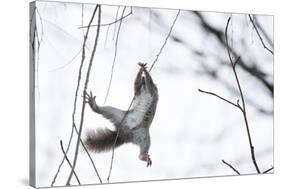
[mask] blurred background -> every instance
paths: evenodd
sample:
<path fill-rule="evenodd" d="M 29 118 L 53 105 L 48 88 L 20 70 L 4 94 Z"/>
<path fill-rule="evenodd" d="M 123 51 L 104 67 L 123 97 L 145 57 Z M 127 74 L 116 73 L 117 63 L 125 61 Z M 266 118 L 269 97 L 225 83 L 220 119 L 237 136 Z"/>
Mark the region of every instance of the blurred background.
<path fill-rule="evenodd" d="M 273 55 L 264 48 L 247 14 L 238 14 L 181 10 L 169 39 L 151 73 L 159 91 L 159 102 L 155 117 L 150 130 L 151 140 L 150 156 L 153 162 L 152 167 L 147 168 L 145 163 L 138 160 L 139 148 L 131 144 L 124 145 L 116 150 L 111 178 L 111 182 L 119 182 L 185 178 L 236 175 L 231 169 L 222 163 L 222 159 L 230 163 L 243 174 L 257 173 L 252 163 L 245 124 L 241 112 L 228 104 L 212 96 L 198 92 L 198 88 L 214 92 L 234 102 L 239 98 L 239 93 L 228 57 L 224 35 L 227 19 L 231 16 L 229 28 L 229 43 L 234 55 L 241 57 L 237 69 L 247 108 L 248 118 L 252 139 L 256 154 L 257 163 L 262 171 L 273 166 Z M 87 26 L 96 5 L 38 1 L 36 3 L 37 11 L 35 11 L 37 27 L 36 64 L 36 161 L 37 185 L 42 186 L 50 186 L 54 176 L 63 157 L 59 141 L 62 140 L 65 148 L 71 135 L 73 103 L 81 57 L 81 50 L 83 42 L 83 34 L 86 30 L 78 27 Z M 111 86 L 105 104 L 127 110 L 133 95 L 133 83 L 138 69 L 137 62 L 147 62 L 150 67 L 163 44 L 178 11 L 166 9 L 102 5 L 101 27 L 99 40 L 88 87 L 97 97 L 97 103 L 103 106 L 108 88 L 114 56 L 116 55 Z M 269 49 L 273 49 L 273 15 L 251 15 L 263 41 Z M 76 170 L 82 184 L 100 183 L 85 152 L 80 149 Z M 86 107 L 83 129 L 83 138 L 87 131 L 105 127 L 112 128 L 111 123 L 91 111 L 89 107 Z M 106 182 L 111 158 L 111 152 L 98 154 L 91 154 L 103 181 Z M 71 170 L 65 161 L 54 186 L 64 186 Z M 91 27 L 87 44 L 85 65 L 88 64 L 95 37 L 96 27 Z M 79 91 L 76 119 L 79 124 L 82 100 L 82 91 Z M 77 138 L 75 134 L 68 156 L 72 163 Z M 124 17 L 119 30 L 119 23 L 108 25 L 121 17 Z M 73 176 L 71 184 L 77 184 Z M 97 24 L 97 15 L 93 23 Z"/>

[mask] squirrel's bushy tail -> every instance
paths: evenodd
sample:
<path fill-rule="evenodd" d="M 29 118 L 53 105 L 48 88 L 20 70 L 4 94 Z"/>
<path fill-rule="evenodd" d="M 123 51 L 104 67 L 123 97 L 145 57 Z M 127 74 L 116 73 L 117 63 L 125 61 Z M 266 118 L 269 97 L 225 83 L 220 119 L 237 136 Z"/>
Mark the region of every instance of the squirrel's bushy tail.
<path fill-rule="evenodd" d="M 107 151 L 112 149 L 117 135 L 117 131 L 112 131 L 108 129 L 100 129 L 96 131 L 92 131 L 88 132 L 86 138 L 84 142 L 88 150 L 90 150 L 98 153 L 99 152 Z M 119 136 L 117 139 L 115 146 L 115 148 L 123 144 L 124 142 Z"/>

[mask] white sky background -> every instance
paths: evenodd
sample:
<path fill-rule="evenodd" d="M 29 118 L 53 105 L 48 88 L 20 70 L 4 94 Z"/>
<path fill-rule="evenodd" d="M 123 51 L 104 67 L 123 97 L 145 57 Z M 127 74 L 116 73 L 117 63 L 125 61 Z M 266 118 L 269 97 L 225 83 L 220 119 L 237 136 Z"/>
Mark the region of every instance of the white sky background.
<path fill-rule="evenodd" d="M 211 79 L 202 70 L 200 59 L 191 52 L 193 48 L 215 56 L 208 56 L 204 60 L 212 68 L 220 69 L 219 73 L 221 78 L 232 86 L 236 87 L 231 68 L 217 63 L 218 57 L 227 61 L 227 52 L 213 38 L 201 29 L 196 18 L 189 11 L 182 11 L 172 32 L 186 42 L 185 46 L 170 39 L 151 73 L 153 78 L 159 89 L 159 100 L 157 112 L 150 130 L 152 142 L 150 152 L 153 163 L 152 167 L 148 168 L 138 158 L 139 148 L 130 144 L 125 145 L 116 150 L 112 174 L 111 182 L 150 180 L 172 178 L 184 178 L 235 174 L 232 170 L 221 163 L 222 158 L 231 163 L 243 174 L 256 173 L 251 161 L 246 131 L 242 116 L 237 110 L 213 97 L 197 92 L 198 88 L 213 91 L 235 102 L 239 98 L 219 82 Z M 39 53 L 38 73 L 37 108 L 37 182 L 39 186 L 50 186 L 53 177 L 62 158 L 59 142 L 62 138 L 65 148 L 71 131 L 71 115 L 79 65 L 81 58 L 81 53 L 70 63 L 69 62 L 81 49 L 83 41 L 83 31 L 77 27 L 81 26 L 82 5 L 50 2 L 37 2 L 37 7 L 42 19 L 43 31 L 43 39 Z M 163 43 L 176 14 L 177 10 L 152 9 L 161 16 L 157 19 L 149 9 L 138 8 L 133 8 L 133 15 L 123 20 L 119 37 L 118 50 L 111 89 L 106 104 L 126 110 L 133 96 L 133 82 L 138 69 L 137 63 L 141 61 L 151 64 Z M 250 59 L 272 76 L 273 72 L 273 57 L 263 49 L 246 15 L 233 14 L 230 35 L 233 40 L 233 46 L 245 60 Z M 96 95 L 98 104 L 103 104 L 109 80 L 114 53 L 114 25 L 109 28 L 106 44 L 106 35 L 107 27 L 102 27 L 89 85 L 89 89 Z M 252 106 L 248 106 L 248 117 L 257 159 L 260 168 L 264 170 L 273 165 L 273 117 L 259 113 Z M 273 104 L 272 99 L 258 83 L 238 68 L 241 83 L 246 97 L 272 111 Z M 83 184 L 99 183 L 85 154 L 82 150 L 78 157 L 77 174 Z M 94 113 L 87 106 L 83 132 L 100 127 L 111 127 L 109 122 Z M 105 183 L 110 163 L 111 152 L 99 154 L 91 154 Z M 204 13 L 205 18 L 219 29 L 223 29 L 230 14 L 214 13 Z M 102 23 L 107 23 L 113 21 L 117 10 L 117 6 L 102 6 Z M 70 170 L 66 162 L 57 180 L 56 185 L 65 185 Z M 266 30 L 271 34 L 273 29 L 271 16 L 258 17 Z M 84 26 L 88 22 L 96 5 L 84 5 Z M 87 45 L 92 50 L 95 33 L 93 27 Z M 69 159 L 73 158 L 74 144 L 69 154 Z M 40 19 L 37 19 L 38 29 L 42 30 Z M 88 49 L 85 63 L 88 63 L 90 53 Z M 120 6 L 119 17 L 123 8 Z M 239 41 L 244 38 L 244 45 Z M 82 107 L 78 106 L 78 114 Z M 129 13 L 129 7 L 125 13 Z M 80 104 L 83 98 L 79 98 Z"/>

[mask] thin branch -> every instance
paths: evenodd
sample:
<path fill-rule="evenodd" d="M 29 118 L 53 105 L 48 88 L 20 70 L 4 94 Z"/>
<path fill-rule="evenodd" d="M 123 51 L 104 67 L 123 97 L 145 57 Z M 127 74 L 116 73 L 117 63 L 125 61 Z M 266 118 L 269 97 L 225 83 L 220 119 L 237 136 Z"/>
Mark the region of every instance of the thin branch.
<path fill-rule="evenodd" d="M 82 3 L 81 17 L 81 26 L 85 25 L 84 24 L 84 4 Z M 83 27 L 82 30 L 83 38 L 85 36 L 84 29 Z"/>
<path fill-rule="evenodd" d="M 66 161 L 66 156 L 63 156 L 63 158 L 60 164 L 59 165 L 57 170 L 51 183 L 51 187 L 53 187 L 56 181 L 57 177 L 60 172 L 61 168 L 64 163 L 65 159 Z M 72 127 L 70 138 L 68 143 L 67 148 L 65 152 L 65 154 L 67 154 L 69 150 L 73 135 L 74 129 L 74 127 Z"/>
<path fill-rule="evenodd" d="M 271 48 L 273 48 L 273 42 L 269 35 L 268 34 L 260 24 L 258 20 L 257 21 L 256 17 L 253 16 L 253 18 L 254 22 L 258 29 L 263 35 L 267 41 Z"/>
<path fill-rule="evenodd" d="M 84 35 L 84 40 L 82 50 L 82 57 L 80 66 L 79 71 L 77 84 L 75 93 L 75 97 L 73 106 L 72 121 L 72 129 L 68 144 L 67 146 L 66 153 L 68 153 L 73 136 L 74 129 L 75 125 L 75 118 L 76 108 L 78 92 L 80 87 L 80 82 L 82 73 L 82 69 L 85 58 L 85 51 L 86 41 L 88 36 L 89 28 L 88 28 L 85 37 Z M 52 182 L 51 187 L 54 184 L 57 176 L 63 163 L 64 163 L 65 158 L 65 156 L 60 164 L 58 169 Z M 97 5 L 94 11 L 94 12 L 90 21 L 90 23 L 92 22 L 97 9 Z"/>
<path fill-rule="evenodd" d="M 81 53 L 82 49 L 80 49 L 70 60 L 66 63 L 65 64 L 53 69 L 49 70 L 49 72 L 52 72 L 60 70 L 66 67 L 72 63 L 76 58 L 76 56 L 77 58 L 80 53 Z"/>
<path fill-rule="evenodd" d="M 117 10 L 115 16 L 115 22 L 118 18 L 119 11 L 120 9 L 120 4 L 117 8 Z M 114 32 L 113 33 L 112 40 L 114 40 L 116 32 L 117 24 L 114 24 Z M 109 25 L 108 27 L 110 27 Z M 122 17 L 122 16 L 121 15 L 121 17 Z"/>
<path fill-rule="evenodd" d="M 80 87 L 80 83 L 82 71 L 83 63 L 84 65 L 85 55 L 85 51 L 87 38 L 88 38 L 89 29 L 88 27 L 86 34 L 87 35 L 83 35 L 84 39 L 82 50 L 82 57 L 80 66 L 79 71 L 77 84 L 75 93 L 75 97 L 73 105 L 72 120 L 72 128 L 66 151 L 66 153 L 68 153 L 73 136 L 74 130 L 74 128 L 76 132 L 78 135 L 78 132 L 75 123 L 75 117 L 77 100 L 78 92 Z M 100 177 L 93 161 L 89 153 L 85 147 L 80 137 L 80 141 L 85 150 L 86 151 L 89 158 L 99 179 L 100 181 L 100 183 L 102 183 Z M 59 173 L 62 166 L 64 162 L 65 158 L 63 158 L 53 179 L 51 186 L 53 186 Z M 97 10 L 97 6 L 96 8 L 93 15 L 94 18 L 95 11 Z M 89 24 L 93 21 L 93 17 L 92 19 Z"/>
<path fill-rule="evenodd" d="M 237 108 L 238 108 L 242 111 L 241 107 L 238 103 L 236 104 L 230 101 L 225 98 L 218 95 L 214 93 L 206 91 L 199 89 L 197 90 L 200 92 L 214 96 L 230 104 L 231 105 L 232 105 Z"/>
<path fill-rule="evenodd" d="M 263 170 L 263 174 L 265 174 L 269 172 L 274 169 L 273 165 L 272 167 L 264 171 Z"/>
<path fill-rule="evenodd" d="M 237 63 L 234 63 L 230 55 L 231 50 L 230 49 L 228 43 L 228 37 L 227 33 L 228 27 L 231 17 L 228 18 L 225 30 L 225 37 L 227 50 L 229 57 L 232 68 L 235 78 L 239 91 L 241 100 L 242 102 L 243 115 L 247 132 L 247 134 L 249 142 L 250 149 L 252 161 L 256 169 L 257 173 L 261 174 L 260 173 L 260 170 L 256 161 L 256 160 L 254 149 L 254 145 L 253 147 L 251 136 L 249 127 L 248 122 L 246 111 L 246 107 L 244 99 L 244 97 L 241 86 L 240 87 L 240 82 L 236 71 L 235 64 Z"/>
<path fill-rule="evenodd" d="M 88 37 L 89 29 L 91 28 L 87 28 L 86 34 L 83 36 L 84 38 L 82 49 L 82 54 L 81 63 L 79 68 L 77 84 L 75 94 L 73 106 L 72 119 L 72 128 L 70 137 L 68 143 L 66 151 L 66 155 L 68 152 L 70 147 L 74 132 L 74 129 L 78 135 L 77 129 L 75 123 L 75 117 L 77 105 L 77 99 L 80 86 L 81 77 L 82 73 L 82 69 L 84 64 L 85 58 L 85 54 L 86 42 Z M 58 175 L 63 164 L 65 159 L 65 157 L 64 157 L 61 162 L 55 175 L 52 182 L 51 186 L 53 186 L 56 180 L 57 176 Z M 89 22 L 89 26 L 91 24 L 93 20 L 98 7 L 97 5 L 96 7 L 92 16 L 92 17 Z M 94 163 L 93 165 L 97 175 L 99 176 L 98 171 L 97 173 Z M 89 155 L 90 160 L 92 161 L 91 157 Z M 82 141 L 81 138 L 80 140 Z"/>
<path fill-rule="evenodd" d="M 91 69 L 93 61 L 97 46 L 98 42 L 99 35 L 100 29 L 101 13 L 101 6 L 99 5 L 97 5 L 92 18 L 90 22 L 92 21 L 95 15 L 95 13 L 97 9 L 97 7 L 99 8 L 98 17 L 98 26 L 97 28 L 95 41 L 94 45 L 90 59 L 89 65 L 87 70 L 86 79 L 84 84 L 83 97 L 83 101 L 81 113 L 80 125 L 78 135 L 75 152 L 73 163 L 73 168 L 72 168 L 67 181 L 66 185 L 69 185 L 76 165 L 78 155 L 79 147 L 82 131 L 83 124 L 84 120 L 84 115 L 86 103 L 85 98 L 86 93 L 88 85 L 90 74 Z M 90 27 L 89 26 L 90 24 L 88 26 L 87 34 L 88 32 Z"/>
<path fill-rule="evenodd" d="M 260 34 L 255 24 L 253 19 L 250 14 L 248 16 L 252 24 L 254 29 L 255 29 L 256 33 L 258 36 L 264 48 L 273 55 L 275 53 L 265 45 L 263 39 Z"/>
<path fill-rule="evenodd" d="M 115 49 L 113 61 L 111 69 L 111 73 L 109 82 L 106 94 L 104 101 L 104 105 L 105 104 L 108 97 L 112 81 L 113 77 L 114 68 L 117 55 L 118 45 L 119 36 L 122 23 L 122 21 L 121 19 L 117 32 L 117 34 L 115 42 Z M 122 18 L 126 9 L 126 8 L 125 6 L 122 12 L 121 17 Z"/>
<path fill-rule="evenodd" d="M 110 26 L 108 26 L 107 29 L 105 38 L 104 47 L 105 49 L 106 47 L 108 37 L 108 33 L 109 33 Z"/>
<path fill-rule="evenodd" d="M 64 157 L 68 163 L 71 169 L 72 169 L 72 166 L 69 160 L 63 147 L 63 144 L 61 139 L 60 142 L 61 149 L 64 155 Z M 74 173 L 75 177 L 79 185 L 81 185 L 80 181 L 75 171 Z"/>
<path fill-rule="evenodd" d="M 174 21 L 166 38 L 164 43 L 161 48 L 159 52 L 156 56 L 156 58 L 151 66 L 149 70 L 149 72 L 151 71 L 155 63 L 157 62 L 158 58 L 160 55 L 167 42 L 168 39 L 174 26 L 180 12 L 180 10 L 179 10 Z M 115 148 L 116 143 L 119 136 L 120 128 L 120 126 L 117 131 L 117 133 L 113 144 L 111 160 L 109 171 L 107 179 L 108 183 L 110 180 L 111 172 L 112 172 L 114 156 Z M 121 126 L 127 116 L 134 101 L 136 96 L 134 95 L 127 110 L 124 115 L 120 123 Z"/>
<path fill-rule="evenodd" d="M 92 158 L 91 157 L 91 156 L 87 148 L 86 147 L 86 146 L 81 138 L 80 137 L 80 142 L 88 157 L 89 157 L 89 161 L 90 160 L 92 165 L 99 180 L 101 184 L 103 183 L 100 176 L 98 171 Z M 77 134 L 79 133 L 76 126 L 74 126 L 75 130 Z"/>
<path fill-rule="evenodd" d="M 272 97 L 273 95 L 273 84 L 272 82 L 267 80 L 266 74 L 253 64 L 253 66 L 249 66 L 246 62 L 241 59 L 239 63 L 239 65 L 241 68 L 252 76 L 269 90 L 269 91 Z M 225 48 L 226 46 L 225 35 L 223 31 L 217 29 L 208 23 L 204 18 L 199 12 L 195 11 L 194 14 L 200 19 L 201 25 L 204 29 L 210 33 L 212 33 Z M 237 56 L 237 54 L 234 49 L 229 48 L 234 56 Z"/>
<path fill-rule="evenodd" d="M 40 51 L 41 45 L 43 41 L 44 30 L 43 25 L 42 18 L 40 12 L 39 12 L 37 7 L 35 7 L 35 9 L 38 15 L 40 21 L 41 29 L 40 38 L 39 40 L 39 35 L 38 31 L 37 24 L 35 23 L 35 31 L 34 31 L 36 35 L 37 47 L 36 70 L 36 82 L 35 86 L 37 90 L 38 96 L 37 98 L 39 103 L 40 100 L 40 96 L 39 81 L 39 69 L 40 55 Z M 39 104 L 38 102 L 37 104 L 37 108 L 35 109 L 39 110 Z M 36 22 L 37 20 L 37 16 L 36 15 L 35 22 Z M 37 117 L 39 113 L 40 112 L 37 112 Z M 34 39 L 35 41 L 35 38 Z"/>
<path fill-rule="evenodd" d="M 166 37 L 164 42 L 156 56 L 155 60 L 153 61 L 152 65 L 149 70 L 149 72 L 151 71 L 155 64 L 158 60 L 158 59 L 164 48 L 170 36 L 174 26 L 177 20 L 180 13 L 180 10 L 178 10 L 177 14 L 170 28 L 168 35 Z"/>
<path fill-rule="evenodd" d="M 239 175 L 240 175 L 240 172 L 236 169 L 230 164 L 228 163 L 224 160 L 222 160 L 223 163 L 229 167 L 235 172 Z"/>
<path fill-rule="evenodd" d="M 113 144 L 112 153 L 110 167 L 107 179 L 108 183 L 110 180 L 110 178 L 112 170 L 115 151 L 115 147 L 118 137 L 119 137 L 120 129 L 121 128 L 119 127 L 117 131 L 117 133 Z M 133 98 L 131 101 L 129 106 L 122 119 L 120 123 L 120 127 L 121 126 L 122 126 L 122 124 L 127 116 L 133 103 L 135 99 L 135 94 Z"/>
<path fill-rule="evenodd" d="M 118 22 L 122 22 L 122 20 L 130 16 L 131 14 L 132 16 L 132 12 L 131 12 L 126 15 L 124 17 L 122 13 L 122 17 L 112 22 L 108 23 L 101 24 L 100 26 L 110 26 Z M 87 27 L 89 26 L 81 26 L 83 27 L 78 27 L 78 29 L 82 29 Z M 95 27 L 99 25 L 97 25 L 92 25 L 89 27 Z"/>

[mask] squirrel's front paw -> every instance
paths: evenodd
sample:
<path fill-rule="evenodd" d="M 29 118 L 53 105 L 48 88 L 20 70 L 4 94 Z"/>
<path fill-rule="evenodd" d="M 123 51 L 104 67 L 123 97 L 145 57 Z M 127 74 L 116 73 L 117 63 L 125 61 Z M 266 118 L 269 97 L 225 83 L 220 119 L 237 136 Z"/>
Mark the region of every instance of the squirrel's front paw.
<path fill-rule="evenodd" d="M 142 69 L 146 69 L 147 65 L 147 63 L 143 63 L 139 62 L 138 64 Z"/>
<path fill-rule="evenodd" d="M 96 98 L 96 96 L 94 96 L 93 97 L 92 92 L 90 92 L 90 96 L 87 92 L 85 95 L 85 102 L 89 104 L 93 111 L 98 112 L 99 110 L 95 100 Z"/>

